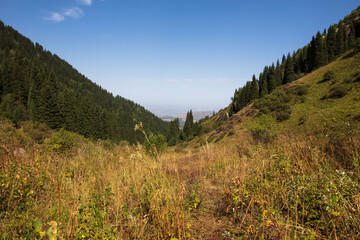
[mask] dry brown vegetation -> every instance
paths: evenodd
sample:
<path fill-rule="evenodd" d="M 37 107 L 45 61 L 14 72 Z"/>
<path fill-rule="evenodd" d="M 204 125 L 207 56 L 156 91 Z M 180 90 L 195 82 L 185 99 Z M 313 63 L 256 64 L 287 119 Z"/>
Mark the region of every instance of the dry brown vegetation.
<path fill-rule="evenodd" d="M 44 130 L 50 139 L 55 137 L 73 139 L 73 144 L 67 148 L 55 145 L 53 141 L 46 140 L 42 143 L 34 144 L 32 132 L 41 131 L 35 125 L 30 132 L 23 129 L 15 129 L 9 121 L 1 120 L 1 127 L 1 226 L 0 234 L 3 239 L 39 239 L 41 234 L 54 239 L 241 239 L 355 239 L 359 238 L 360 214 L 359 157 L 360 139 L 355 137 L 344 139 L 348 143 L 340 148 L 330 145 L 325 147 L 312 138 L 297 138 L 281 135 L 271 145 L 253 141 L 251 137 L 244 134 L 243 138 L 221 144 L 205 145 L 199 148 L 180 151 L 170 149 L 156 161 L 146 155 L 142 147 L 114 146 L 106 142 L 92 142 L 71 133 L 54 133 Z M 54 236 L 47 230 L 53 230 L 50 221 L 57 224 L 57 232 Z M 350 161 L 345 165 L 335 159 L 340 156 Z"/>

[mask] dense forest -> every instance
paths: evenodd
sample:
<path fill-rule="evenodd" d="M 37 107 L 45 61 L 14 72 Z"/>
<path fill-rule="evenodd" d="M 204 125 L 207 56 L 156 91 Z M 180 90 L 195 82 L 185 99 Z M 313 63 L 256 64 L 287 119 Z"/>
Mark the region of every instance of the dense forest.
<path fill-rule="evenodd" d="M 327 64 L 356 45 L 360 44 L 356 39 L 360 37 L 360 6 L 347 16 L 337 24 L 332 25 L 326 30 L 317 32 L 316 36 L 313 36 L 311 42 L 304 47 L 299 49 L 291 54 L 283 55 L 281 64 L 279 59 L 270 66 L 265 66 L 263 72 L 260 73 L 258 79 L 253 75 L 252 81 L 248 81 L 243 87 L 236 89 L 230 107 L 229 115 L 232 115 L 248 105 L 251 101 L 265 96 L 281 85 L 289 83 Z"/>
<path fill-rule="evenodd" d="M 169 125 L 147 110 L 131 101 L 118 96 L 114 96 L 91 81 L 75 69 L 71 65 L 54 54 L 46 50 L 40 45 L 23 36 L 11 27 L 0 21 L 0 115 L 10 119 L 18 125 L 23 121 L 30 120 L 40 123 L 45 123 L 53 129 L 63 128 L 67 130 L 76 132 L 93 139 L 109 139 L 117 142 L 125 140 L 131 143 L 142 142 L 143 135 L 134 131 L 135 124 L 142 121 L 147 132 L 166 135 Z"/>

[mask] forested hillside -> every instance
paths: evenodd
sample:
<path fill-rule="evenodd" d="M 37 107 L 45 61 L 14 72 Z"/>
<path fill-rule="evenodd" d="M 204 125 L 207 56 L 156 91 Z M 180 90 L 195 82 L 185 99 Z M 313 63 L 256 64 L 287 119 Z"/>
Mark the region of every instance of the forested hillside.
<path fill-rule="evenodd" d="M 110 93 L 94 83 L 81 74 L 68 63 L 45 49 L 40 45 L 23 36 L 11 27 L 0 21 L 0 110 L 0 114 L 18 124 L 22 121 L 29 120 L 45 123 L 54 129 L 62 128 L 73 131 L 94 139 L 110 139 L 116 142 L 123 140 L 133 143 L 142 139 L 142 135 L 133 131 L 135 124 L 142 121 L 146 130 L 155 134 L 161 133 L 165 135 L 169 125 L 136 103 L 118 96 L 115 97 Z"/>
<path fill-rule="evenodd" d="M 280 63 L 279 59 L 270 66 L 265 66 L 263 72 L 260 73 L 258 80 L 254 74 L 251 82 L 250 80 L 243 86 L 236 90 L 230 106 L 230 115 L 234 114 L 250 103 L 253 99 L 261 98 L 274 91 L 278 86 L 289 83 L 327 64 L 356 45 L 360 45 L 356 40 L 360 35 L 360 6 L 347 16 L 337 24 L 332 25 L 321 33 L 319 30 L 315 36 L 313 36 L 311 42 L 304 47 L 291 54 L 289 52 L 286 58 L 284 54 Z"/>

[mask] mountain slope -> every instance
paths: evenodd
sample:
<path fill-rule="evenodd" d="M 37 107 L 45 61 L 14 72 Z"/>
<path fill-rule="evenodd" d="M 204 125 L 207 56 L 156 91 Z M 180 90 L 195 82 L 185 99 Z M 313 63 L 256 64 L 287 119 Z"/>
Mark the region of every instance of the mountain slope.
<path fill-rule="evenodd" d="M 327 136 L 334 132 L 343 131 L 343 134 L 359 134 L 360 106 L 360 55 L 359 50 L 351 50 L 331 63 L 291 83 L 282 86 L 267 96 L 256 100 L 226 120 L 229 108 L 222 110 L 212 118 L 203 124 L 208 128 L 219 125 L 216 129 L 197 139 L 192 142 L 192 146 L 198 146 L 208 142 L 221 141 L 234 141 L 245 132 L 250 133 L 250 126 L 260 115 L 268 115 L 276 121 L 275 127 L 281 132 L 298 135 L 311 135 L 325 141 Z M 325 78 L 330 73 L 330 79 Z"/>
<path fill-rule="evenodd" d="M 34 44 L 28 39 L 9 26 L 5 26 L 0 20 L 0 93 L 1 99 L 0 114 L 16 122 L 30 120 L 47 123 L 51 128 L 64 128 L 92 138 L 111 139 L 117 142 L 124 140 L 134 143 L 142 140 L 142 135 L 133 131 L 135 124 L 141 121 L 147 131 L 156 134 L 160 133 L 165 135 L 169 125 L 136 103 L 118 96 L 114 96 L 82 75 L 68 63 L 50 52 L 43 49 L 38 43 Z"/>

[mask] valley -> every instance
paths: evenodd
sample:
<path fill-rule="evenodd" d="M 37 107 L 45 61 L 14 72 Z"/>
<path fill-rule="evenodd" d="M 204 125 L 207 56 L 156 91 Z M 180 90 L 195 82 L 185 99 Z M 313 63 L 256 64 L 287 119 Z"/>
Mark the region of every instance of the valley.
<path fill-rule="evenodd" d="M 360 239 L 360 6 L 351 13 L 322 33 L 318 32 L 310 43 L 265 68 L 259 75 L 235 90 L 230 104 L 219 111 L 189 112 L 183 114 L 159 117 L 132 101 L 112 94 L 87 78 L 68 63 L 0 21 L 0 235 L 1 239 L 195 239 L 209 240 L 272 239 Z"/>

